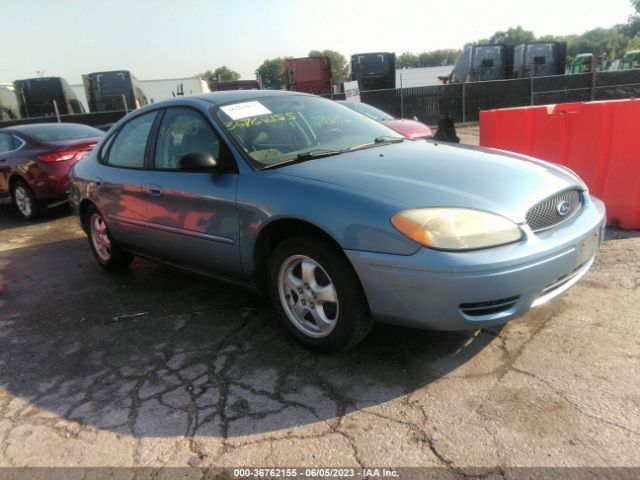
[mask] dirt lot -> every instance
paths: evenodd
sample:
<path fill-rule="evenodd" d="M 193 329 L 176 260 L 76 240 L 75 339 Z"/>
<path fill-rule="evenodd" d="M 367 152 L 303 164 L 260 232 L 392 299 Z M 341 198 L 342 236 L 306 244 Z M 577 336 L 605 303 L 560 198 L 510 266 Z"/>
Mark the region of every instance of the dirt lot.
<path fill-rule="evenodd" d="M 194 469 L 210 466 L 344 466 L 439 467 L 453 476 L 469 474 L 469 468 L 480 467 L 490 476 L 505 476 L 504 467 L 640 467 L 640 339 L 638 332 L 640 293 L 640 232 L 610 231 L 589 275 L 565 295 L 501 329 L 464 333 L 438 333 L 381 326 L 356 350 L 336 356 L 313 355 L 287 339 L 268 305 L 251 292 L 137 259 L 126 274 L 108 274 L 97 266 L 77 222 L 63 206 L 36 223 L 21 222 L 11 208 L 0 209 L 0 362 L 0 466 L 176 466 Z"/>

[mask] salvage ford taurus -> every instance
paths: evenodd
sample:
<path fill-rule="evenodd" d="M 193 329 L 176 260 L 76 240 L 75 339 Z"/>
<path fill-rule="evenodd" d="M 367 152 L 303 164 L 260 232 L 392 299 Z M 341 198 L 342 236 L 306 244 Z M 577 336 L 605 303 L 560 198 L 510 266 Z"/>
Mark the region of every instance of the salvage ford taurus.
<path fill-rule="evenodd" d="M 289 332 L 308 347 L 328 351 L 347 349 L 364 338 L 375 320 L 419 327 L 450 330 L 469 329 L 502 324 L 555 297 L 577 282 L 589 270 L 601 241 L 606 213 L 602 202 L 590 196 L 584 183 L 567 168 L 502 152 L 405 139 L 387 127 L 331 101 L 300 93 L 265 91 L 230 91 L 170 100 L 134 111 L 114 126 L 92 153 L 73 168 L 71 199 L 98 263 L 107 269 L 125 268 L 138 255 L 250 286 L 268 293 Z"/>

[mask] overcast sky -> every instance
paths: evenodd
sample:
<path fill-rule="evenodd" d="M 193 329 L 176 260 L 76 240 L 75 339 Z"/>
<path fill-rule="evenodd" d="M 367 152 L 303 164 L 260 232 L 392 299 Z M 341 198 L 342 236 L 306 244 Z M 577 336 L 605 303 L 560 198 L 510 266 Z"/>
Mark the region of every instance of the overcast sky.
<path fill-rule="evenodd" d="M 609 0 L 603 2 L 576 0 L 448 0 L 441 1 L 419 0 L 375 1 L 355 0 L 88 0 L 0 0 L 3 52 L 0 58 L 0 83 L 37 76 L 36 70 L 44 70 L 45 76 L 63 76 L 72 84 L 81 82 L 81 73 L 127 68 L 142 80 L 191 76 L 205 70 L 225 65 L 241 73 L 243 78 L 254 78 L 254 72 L 264 59 L 280 56 L 306 56 L 310 49 L 334 49 L 348 57 L 354 53 L 373 51 L 418 52 L 444 48 L 460 48 L 464 43 L 487 37 L 496 31 L 519 25 L 538 35 L 580 33 L 599 26 L 606 27 L 625 22 L 632 11 L 630 0 Z"/>

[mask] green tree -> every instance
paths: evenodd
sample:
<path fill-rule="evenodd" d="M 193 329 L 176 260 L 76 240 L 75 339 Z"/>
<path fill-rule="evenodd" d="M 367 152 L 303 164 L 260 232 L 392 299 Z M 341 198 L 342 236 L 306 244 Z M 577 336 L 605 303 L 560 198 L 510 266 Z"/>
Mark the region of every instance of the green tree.
<path fill-rule="evenodd" d="M 418 67 L 426 67 L 450 65 L 454 63 L 460 52 L 459 50 L 451 49 L 447 49 L 445 50 L 436 50 L 428 52 L 423 52 L 418 55 Z"/>
<path fill-rule="evenodd" d="M 204 79 L 208 83 L 210 90 L 215 91 L 217 83 L 238 80 L 242 77 L 238 72 L 234 71 L 223 65 L 224 66 L 218 67 L 215 71 L 207 70 L 203 73 L 199 74 L 198 76 Z"/>
<path fill-rule="evenodd" d="M 609 61 L 619 58 L 627 51 L 631 49 L 640 42 L 636 42 L 640 37 L 640 0 L 630 0 L 638 14 L 630 16 L 628 24 L 620 25 L 609 28 L 596 28 L 580 34 L 564 35 L 565 36 L 549 35 L 537 37 L 531 31 L 525 30 L 520 26 L 503 31 L 496 32 L 490 38 L 479 40 L 477 44 L 500 43 L 517 45 L 521 43 L 539 41 L 567 42 L 567 61 L 571 62 L 576 55 L 583 53 L 592 53 L 598 58 L 606 57 Z"/>
<path fill-rule="evenodd" d="M 614 27 L 608 29 L 598 28 L 586 32 L 580 35 L 572 35 L 564 37 L 559 37 L 560 41 L 567 41 L 567 55 L 570 59 L 581 53 L 592 53 L 598 58 L 605 56 L 609 59 L 613 59 L 621 57 L 625 51 L 630 39 L 618 28 Z"/>
<path fill-rule="evenodd" d="M 224 82 L 240 80 L 241 76 L 238 72 L 234 71 L 223 65 L 217 68 L 214 72 L 220 82 Z"/>
<path fill-rule="evenodd" d="M 308 57 L 329 57 L 331 64 L 331 76 L 333 84 L 339 84 L 348 79 L 348 63 L 344 55 L 334 50 L 313 50 L 308 53 Z"/>
<path fill-rule="evenodd" d="M 217 83 L 217 80 L 215 75 L 213 71 L 208 69 L 203 73 L 198 74 L 198 76 L 206 81 L 211 91 L 214 91 Z"/>
<path fill-rule="evenodd" d="M 263 88 L 268 89 L 283 89 L 286 85 L 286 81 L 284 65 L 284 57 L 278 57 L 273 59 L 266 59 L 255 72 L 256 77 L 260 79 Z"/>
<path fill-rule="evenodd" d="M 408 52 L 404 52 L 396 58 L 396 68 L 402 69 L 403 68 L 414 68 L 418 66 L 418 57 L 416 54 Z"/>
<path fill-rule="evenodd" d="M 635 11 L 636 12 L 629 17 L 627 24 L 621 26 L 621 30 L 628 36 L 634 38 L 640 38 L 640 0 L 631 0 L 631 4 Z"/>
<path fill-rule="evenodd" d="M 396 58 L 396 68 L 407 68 L 428 67 L 437 66 L 452 65 L 460 54 L 460 50 L 452 49 L 441 49 L 417 54 L 406 52 Z"/>
<path fill-rule="evenodd" d="M 536 40 L 535 34 L 531 31 L 525 30 L 520 26 L 514 28 L 512 27 L 505 31 L 497 31 L 488 39 L 482 40 L 476 43 L 483 44 L 510 44 L 517 45 L 523 43 L 532 42 Z"/>

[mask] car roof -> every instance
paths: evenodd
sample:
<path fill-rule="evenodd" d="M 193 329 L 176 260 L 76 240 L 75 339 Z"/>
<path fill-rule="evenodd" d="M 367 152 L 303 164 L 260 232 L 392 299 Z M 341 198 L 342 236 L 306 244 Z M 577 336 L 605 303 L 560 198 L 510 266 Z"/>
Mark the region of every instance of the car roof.
<path fill-rule="evenodd" d="M 252 100 L 269 97 L 278 96 L 289 96 L 302 95 L 309 96 L 308 94 L 281 90 L 230 90 L 179 97 L 158 102 L 149 105 L 140 110 L 151 109 L 148 107 L 168 106 L 175 104 L 184 104 L 185 101 L 192 102 L 204 102 L 217 105 L 234 102 Z"/>
<path fill-rule="evenodd" d="M 68 125 L 89 127 L 91 126 L 87 125 L 78 123 L 66 122 L 62 123 L 50 122 L 45 122 L 43 123 L 35 123 L 16 125 L 0 129 L 1 130 L 29 133 L 31 129 L 36 127 L 40 128 L 43 127 L 53 129 L 58 128 L 62 126 L 70 126 Z"/>

